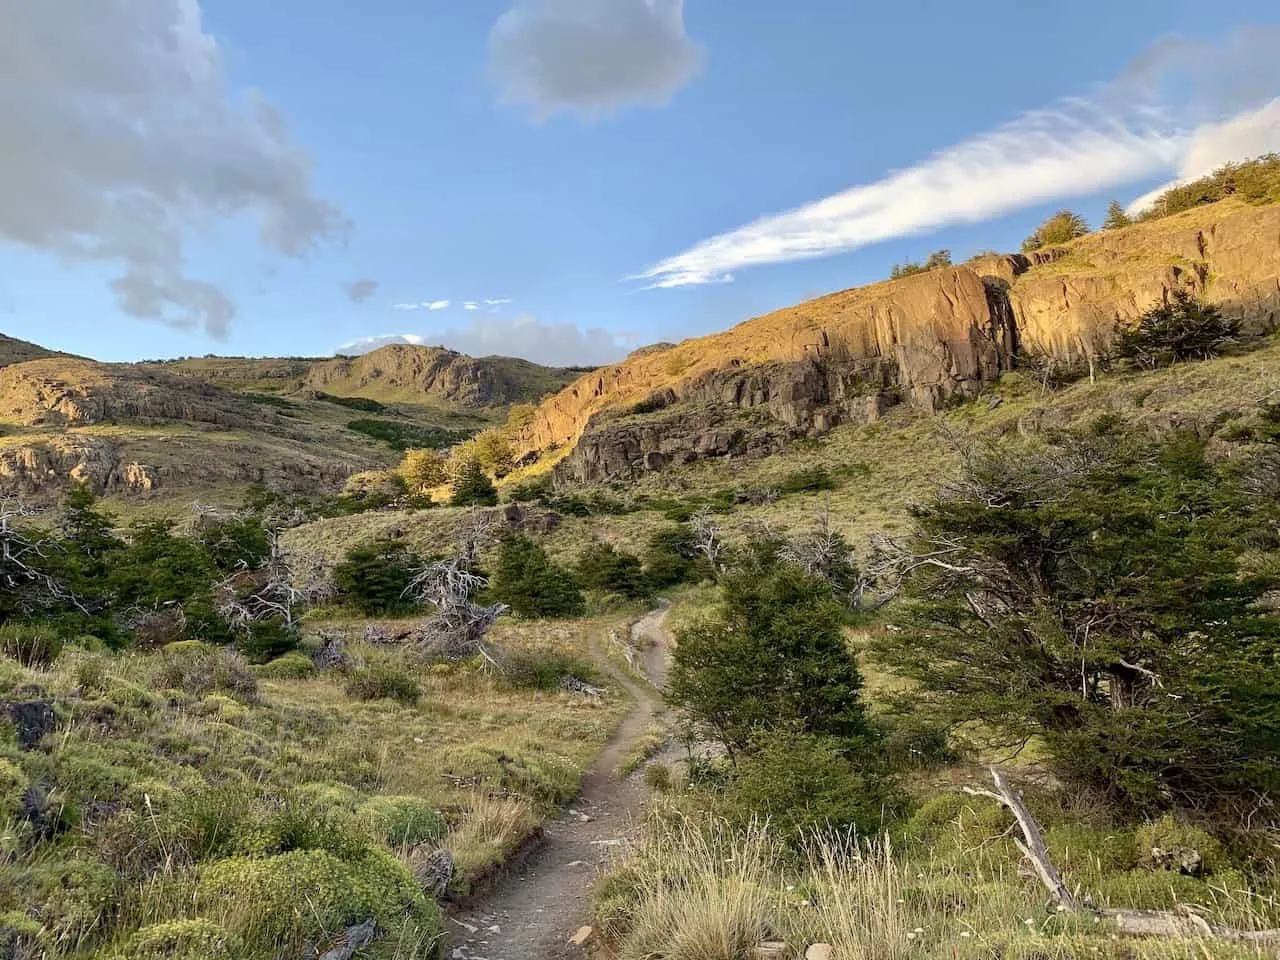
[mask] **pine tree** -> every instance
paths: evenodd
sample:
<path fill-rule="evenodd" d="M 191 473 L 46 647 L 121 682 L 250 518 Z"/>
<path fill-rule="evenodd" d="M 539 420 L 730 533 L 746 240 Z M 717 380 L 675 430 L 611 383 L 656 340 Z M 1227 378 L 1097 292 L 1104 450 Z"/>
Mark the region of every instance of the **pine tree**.
<path fill-rule="evenodd" d="M 527 618 L 549 618 L 578 616 L 583 613 L 585 605 L 579 586 L 570 572 L 552 561 L 540 544 L 524 534 L 506 538 L 501 545 L 495 570 L 490 581 L 490 590 L 494 599 L 509 606 L 516 615 Z"/>
<path fill-rule="evenodd" d="M 1126 212 L 1123 206 L 1117 201 L 1113 200 L 1109 205 L 1106 216 L 1102 225 L 1102 230 L 1111 230 L 1126 227 L 1132 224 L 1133 220 Z"/>
<path fill-rule="evenodd" d="M 460 464 L 453 484 L 450 502 L 450 506 L 492 506 L 497 504 L 498 498 L 496 489 L 477 458 L 470 457 Z"/>

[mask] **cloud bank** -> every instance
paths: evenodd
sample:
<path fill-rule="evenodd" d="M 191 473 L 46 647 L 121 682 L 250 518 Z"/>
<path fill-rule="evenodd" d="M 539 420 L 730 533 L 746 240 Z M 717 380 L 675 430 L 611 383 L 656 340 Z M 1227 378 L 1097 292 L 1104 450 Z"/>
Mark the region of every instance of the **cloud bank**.
<path fill-rule="evenodd" d="M 1068 100 L 941 151 L 916 166 L 705 240 L 631 278 L 656 289 L 729 281 L 742 269 L 849 252 L 869 244 L 958 224 L 985 220 L 1028 207 L 1092 194 L 1164 174 L 1199 175 L 1227 160 L 1280 149 L 1279 101 L 1280 88 L 1280 28 L 1250 28 L 1219 47 L 1187 41 L 1164 41 L 1138 59 L 1121 77 L 1086 98 Z"/>
<path fill-rule="evenodd" d="M 380 285 L 378 281 L 370 279 L 363 279 L 342 284 L 343 289 L 347 296 L 353 303 L 360 304 L 367 302 L 377 291 Z"/>
<path fill-rule="evenodd" d="M 441 299 L 439 300 L 397 303 L 392 305 L 394 309 L 408 312 L 423 310 L 433 312 L 444 310 L 451 306 L 451 301 L 447 299 Z"/>
<path fill-rule="evenodd" d="M 340 346 L 335 352 L 341 355 L 359 355 L 391 344 L 438 345 L 475 357 L 497 355 L 519 357 L 548 366 L 597 366 L 621 360 L 634 346 L 635 338 L 628 334 L 617 334 L 598 328 L 583 329 L 573 324 L 544 323 L 528 315 L 512 319 L 484 317 L 463 326 L 425 334 L 408 333 L 388 334 L 357 340 Z"/>
<path fill-rule="evenodd" d="M 225 89 L 217 41 L 203 30 L 198 0 L 101 0 L 57 3 L 49 0 L 3 0 L 0 9 L 0 239 L 71 261 L 119 263 L 123 270 L 112 285 L 121 308 L 130 315 L 224 336 L 236 309 L 229 296 L 216 285 L 187 274 L 184 243 L 191 232 L 243 214 L 257 221 L 262 245 L 274 254 L 295 258 L 346 226 L 340 212 L 314 195 L 309 159 L 290 138 L 281 115 L 257 93 L 235 103 Z"/>
<path fill-rule="evenodd" d="M 702 54 L 685 32 L 682 0 L 523 0 L 499 18 L 490 34 L 490 66 L 505 103 L 528 108 L 536 119 L 544 119 L 560 111 L 573 112 L 586 119 L 600 118 L 634 105 L 664 106 L 699 70 Z"/>

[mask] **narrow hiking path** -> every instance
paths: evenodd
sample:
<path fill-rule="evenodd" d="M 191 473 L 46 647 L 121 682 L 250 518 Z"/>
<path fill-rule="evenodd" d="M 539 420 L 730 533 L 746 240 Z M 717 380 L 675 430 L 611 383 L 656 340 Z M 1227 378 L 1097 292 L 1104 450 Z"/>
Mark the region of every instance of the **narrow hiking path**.
<path fill-rule="evenodd" d="M 624 779 L 617 773 L 621 763 L 644 735 L 654 715 L 663 711 L 659 689 L 665 679 L 668 635 L 664 624 L 668 606 L 665 601 L 631 626 L 632 644 L 642 645 L 649 684 L 635 678 L 614 665 L 603 648 L 607 640 L 597 640 L 592 651 L 599 666 L 636 701 L 633 707 L 584 778 L 580 795 L 561 815 L 546 825 L 547 842 L 536 855 L 518 867 L 476 907 L 448 920 L 449 940 L 445 956 L 451 960 L 544 960 L 570 953 L 569 940 L 580 927 L 590 923 L 594 885 L 613 857 L 622 852 L 642 815 L 650 792 L 637 779 Z"/>

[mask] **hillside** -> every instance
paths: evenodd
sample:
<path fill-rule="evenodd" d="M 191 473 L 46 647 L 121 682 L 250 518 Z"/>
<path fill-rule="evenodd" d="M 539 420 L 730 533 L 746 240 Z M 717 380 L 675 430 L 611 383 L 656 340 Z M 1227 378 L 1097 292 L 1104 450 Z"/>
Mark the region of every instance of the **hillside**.
<path fill-rule="evenodd" d="M 585 376 L 544 402 L 519 438 L 520 453 L 560 463 L 558 477 L 576 481 L 630 476 L 700 456 L 771 452 L 790 438 L 824 433 L 836 424 L 872 422 L 898 403 L 935 411 L 953 400 L 974 397 L 1001 374 L 1031 357 L 1064 365 L 1089 363 L 1116 325 L 1131 320 L 1175 290 L 1187 289 L 1238 315 L 1256 330 L 1274 327 L 1280 309 L 1280 206 L 1252 206 L 1233 199 L 1122 229 L 1092 234 L 1065 246 L 1023 255 L 998 256 L 830 295 L 745 322 L 725 332 L 684 342 L 665 351 L 643 353 Z"/>
<path fill-rule="evenodd" d="M 32 360 L 56 356 L 55 352 L 32 343 L 0 334 L 0 367 Z"/>
<path fill-rule="evenodd" d="M 497 357 L 473 358 L 443 348 L 395 344 L 359 356 L 330 358 L 191 358 L 154 364 L 168 372 L 209 382 L 231 389 L 248 389 L 293 394 L 307 389 L 341 397 L 361 397 L 386 403 L 455 406 L 473 411 L 535 401 L 560 389 L 584 371 L 576 368 L 548 368 L 519 358 Z"/>

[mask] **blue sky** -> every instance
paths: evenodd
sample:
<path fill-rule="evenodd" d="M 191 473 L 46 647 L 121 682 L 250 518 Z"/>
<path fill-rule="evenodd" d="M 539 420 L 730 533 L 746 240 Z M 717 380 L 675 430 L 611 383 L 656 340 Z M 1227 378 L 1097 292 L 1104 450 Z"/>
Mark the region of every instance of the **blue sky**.
<path fill-rule="evenodd" d="M 340 345 L 394 334 L 477 353 L 518 353 L 544 362 L 599 363 L 646 343 L 707 333 L 806 297 L 883 278 L 893 263 L 948 246 L 959 259 L 981 248 L 1013 249 L 1045 214 L 1068 203 L 1096 223 L 1111 197 L 1129 202 L 1155 187 L 1233 157 L 1280 149 L 1280 21 L 1273 2 L 1242 0 L 1225 7 L 1173 0 L 1028 5 L 731 0 L 389 0 L 357 5 L 345 0 L 15 0 L 0 11 L 0 183 L 0 331 L 109 361 L 208 353 L 329 355 Z"/>

